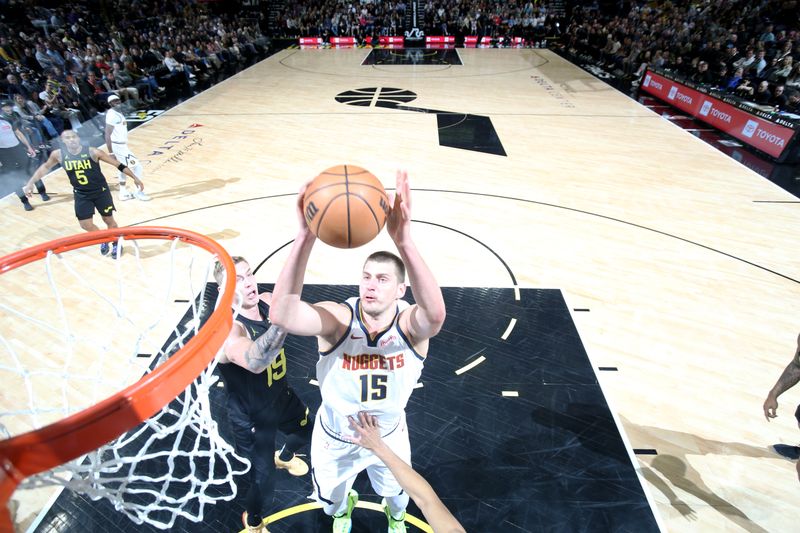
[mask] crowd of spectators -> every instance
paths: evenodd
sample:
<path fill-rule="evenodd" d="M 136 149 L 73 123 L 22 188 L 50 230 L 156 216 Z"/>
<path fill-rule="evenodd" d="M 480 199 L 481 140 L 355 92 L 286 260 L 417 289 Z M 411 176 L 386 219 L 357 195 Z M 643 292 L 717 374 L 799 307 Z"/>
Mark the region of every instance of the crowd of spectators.
<path fill-rule="evenodd" d="M 260 32 L 265 11 L 243 14 L 238 6 L 228 14 L 211 12 L 206 4 L 188 0 L 113 0 L 101 3 L 77 0 L 50 8 L 33 6 L 31 1 L 9 0 L 0 11 L 0 100 L 0 144 L 0 164 L 18 166 L 33 152 L 46 155 L 49 141 L 66 128 L 76 129 L 91 124 L 102 131 L 102 113 L 111 94 L 119 96 L 130 108 L 149 106 L 173 90 L 191 91 L 195 84 L 265 54 L 270 40 Z M 558 37 L 566 51 L 630 80 L 637 80 L 648 66 L 781 110 L 800 113 L 800 11 L 797 0 L 733 0 L 577 2 L 571 5 L 568 24 L 548 13 L 548 2 L 537 0 L 421 0 L 416 26 L 427 35 L 444 35 L 504 38 L 523 37 L 529 44 Z M 410 27 L 411 3 L 406 0 L 300 0 L 284 3 L 276 18 L 276 37 L 319 36 L 355 36 L 360 42 L 383 35 L 401 35 Z"/>
<path fill-rule="evenodd" d="M 103 116 L 109 95 L 115 94 L 125 102 L 127 110 L 151 106 L 158 100 L 192 92 L 197 83 L 219 78 L 252 60 L 265 55 L 270 41 L 261 32 L 258 18 L 211 13 L 203 4 L 187 0 L 156 1 L 120 0 L 97 4 L 77 0 L 48 8 L 32 6 L 30 2 L 6 2 L 0 11 L 0 103 L 6 104 L 0 114 L 0 162 L 3 172 L 25 166 L 25 173 L 37 165 L 50 147 L 49 142 L 66 128 L 75 129 L 92 126 L 103 132 Z M 38 155 L 29 158 L 28 143 Z"/>
<path fill-rule="evenodd" d="M 540 0 L 510 0 L 498 2 L 481 0 L 420 0 L 416 26 L 427 35 L 451 36 L 462 37 L 466 35 L 482 37 L 504 38 L 521 37 L 530 42 L 543 40 L 546 35 L 551 35 L 556 31 L 554 19 L 548 15 L 546 3 Z M 405 0 L 370 1 L 346 0 L 300 0 L 287 3 L 278 18 L 278 33 L 286 37 L 315 36 L 326 38 L 333 36 L 351 36 L 363 43 L 367 37 L 375 38 L 379 36 L 403 36 L 405 30 L 411 27 L 411 5 Z"/>
<path fill-rule="evenodd" d="M 667 71 L 696 83 L 718 89 L 764 106 L 800 114 L 798 107 L 800 100 L 800 26 L 798 1 L 792 0 L 698 0 L 693 2 L 673 1 L 616 3 L 609 9 L 603 9 L 596 3 L 579 7 L 574 10 L 565 34 L 565 47 L 571 53 L 590 60 L 616 74 L 636 81 L 648 66 Z"/>

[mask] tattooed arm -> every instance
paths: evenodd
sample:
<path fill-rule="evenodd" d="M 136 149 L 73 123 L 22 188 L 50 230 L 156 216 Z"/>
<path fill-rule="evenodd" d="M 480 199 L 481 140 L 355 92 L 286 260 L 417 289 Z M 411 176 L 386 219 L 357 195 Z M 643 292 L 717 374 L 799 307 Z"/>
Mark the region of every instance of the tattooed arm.
<path fill-rule="evenodd" d="M 219 359 L 219 363 L 234 363 L 254 373 L 259 373 L 263 371 L 275 361 L 281 350 L 287 334 L 285 329 L 272 325 L 264 334 L 251 341 L 243 327 L 239 322 L 234 322 L 234 326 L 225 343 L 222 354 Z"/>
<path fill-rule="evenodd" d="M 769 393 L 763 405 L 764 413 L 767 420 L 777 417 L 777 412 L 778 405 L 777 398 L 784 392 L 800 382 L 800 336 L 798 336 L 798 344 L 793 359 L 787 366 Z"/>

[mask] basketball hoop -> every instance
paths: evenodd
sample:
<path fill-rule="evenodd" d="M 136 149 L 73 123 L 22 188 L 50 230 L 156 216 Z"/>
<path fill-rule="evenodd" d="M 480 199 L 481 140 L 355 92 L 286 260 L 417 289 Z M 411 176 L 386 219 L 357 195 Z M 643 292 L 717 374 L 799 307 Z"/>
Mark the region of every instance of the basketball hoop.
<path fill-rule="evenodd" d="M 8 339 L 0 329 L 0 351 L 5 346 L 12 363 L 0 363 L 0 370 L 18 376 L 29 394 L 18 409 L 0 406 L 0 478 L 0 531 L 14 531 L 7 503 L 22 480 L 35 486 L 56 483 L 80 490 L 94 499 L 105 497 L 137 523 L 147 522 L 162 528 L 170 527 L 178 515 L 201 521 L 203 504 L 235 497 L 236 491 L 232 476 L 245 472 L 250 463 L 236 455 L 218 433 L 208 405 L 208 389 L 217 379 L 210 374 L 215 366 L 215 356 L 231 329 L 236 276 L 233 262 L 225 250 L 212 239 L 190 231 L 159 227 L 130 227 L 85 233 L 48 242 L 0 258 L 1 282 L 10 272 L 21 268 L 22 281 L 41 279 L 29 264 L 45 259 L 45 272 L 62 320 L 52 314 L 44 321 L 28 310 L 42 305 L 40 293 L 34 290 L 18 299 L 18 307 L 0 301 L 0 313 L 24 319 L 64 342 L 28 358 L 35 363 L 66 352 L 65 361 L 96 340 L 81 338 L 82 316 L 74 317 L 75 310 L 95 307 L 104 314 L 95 326 L 112 341 L 99 340 L 98 375 L 119 373 L 104 367 L 118 338 L 108 332 L 114 320 L 124 325 L 119 330 L 139 330 L 130 334 L 135 345 L 124 364 L 148 364 L 140 380 L 97 402 L 88 397 L 88 406 L 74 407 L 89 394 L 62 383 L 73 376 L 64 375 L 67 364 L 32 371 L 26 364 L 23 353 L 38 335 L 25 325 L 29 339 Z M 136 463 L 163 453 L 140 448 L 132 458 L 126 450 L 134 440 L 150 442 L 178 428 L 178 440 L 195 431 L 195 441 L 208 440 L 201 451 L 195 443 L 195 455 L 207 457 L 211 465 L 208 480 L 190 480 L 191 489 L 181 496 L 156 494 L 161 514 L 171 504 L 167 517 L 150 518 L 147 505 L 126 501 L 126 494 L 143 491 L 129 489 Z M 202 299 L 198 306 L 196 286 L 184 289 L 184 295 L 192 291 L 191 318 L 183 329 L 169 324 L 170 341 L 143 363 L 141 351 L 158 329 L 156 319 L 166 318 L 174 302 L 174 291 L 184 280 L 175 274 L 175 264 L 189 265 L 189 286 L 196 277 L 203 289 L 216 260 L 225 266 L 226 278 L 210 317 Z M 132 317 L 130 298 L 144 300 L 142 284 L 126 290 L 124 283 L 133 278 L 143 284 L 156 278 L 169 285 L 162 301 L 144 307 L 144 318 Z M 38 378 L 53 381 L 52 389 L 61 391 L 68 408 L 38 407 Z M 105 243 L 125 244 L 125 253 L 115 260 L 98 255 L 96 246 Z M 99 377 L 91 373 L 92 361 L 77 364 L 76 379 L 80 386 Z M 144 476 L 144 481 L 187 482 L 170 468 L 169 473 Z M 167 282 L 162 269 L 158 276 L 144 272 L 146 260 L 154 265 L 169 261 L 170 269 Z M 208 253 L 205 271 L 195 269 L 195 255 L 200 248 Z M 183 509 L 187 498 L 199 499 L 199 513 L 189 516 Z M 106 279 L 111 297 L 101 292 L 102 274 L 116 270 L 118 280 Z M 96 267 L 91 282 L 81 272 L 82 264 Z M 145 256 L 139 243 L 155 244 Z M 166 451 L 170 464 L 181 450 Z M 196 477 L 194 457 L 187 469 Z M 9 430 L 30 426 L 34 429 L 22 432 Z M 59 466 L 62 476 L 47 472 Z M 24 289 L 15 284 L 11 294 Z M 53 414 L 66 417 L 52 422 Z M 220 464 L 226 466 L 223 475 L 218 472 Z M 233 460 L 244 466 L 236 469 Z M 215 494 L 205 494 L 213 486 Z"/>

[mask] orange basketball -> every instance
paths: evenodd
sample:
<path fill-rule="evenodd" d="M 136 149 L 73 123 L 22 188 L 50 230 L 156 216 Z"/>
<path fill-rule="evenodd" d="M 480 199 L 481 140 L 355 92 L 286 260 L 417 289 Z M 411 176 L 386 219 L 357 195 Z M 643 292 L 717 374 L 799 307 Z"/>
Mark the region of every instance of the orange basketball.
<path fill-rule="evenodd" d="M 360 167 L 352 165 L 340 165 L 329 168 L 318 175 L 308 187 L 305 193 L 303 206 L 306 222 L 313 233 L 324 242 L 337 248 L 355 248 L 367 243 L 377 236 L 383 227 L 390 209 L 389 199 L 380 181 L 370 172 Z"/>

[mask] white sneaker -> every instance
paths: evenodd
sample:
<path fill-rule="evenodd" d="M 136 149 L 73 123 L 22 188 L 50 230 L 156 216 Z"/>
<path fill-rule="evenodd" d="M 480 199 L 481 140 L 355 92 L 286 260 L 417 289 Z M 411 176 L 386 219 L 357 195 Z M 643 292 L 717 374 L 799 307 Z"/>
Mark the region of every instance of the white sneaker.
<path fill-rule="evenodd" d="M 133 195 L 137 200 L 144 201 L 148 201 L 152 199 L 147 195 L 147 194 L 142 191 L 138 189 L 137 188 L 133 194 Z"/>
<path fill-rule="evenodd" d="M 134 198 L 134 194 L 128 190 L 125 186 L 121 185 L 120 184 L 119 191 L 119 198 L 122 202 L 123 201 L 129 200 Z"/>

